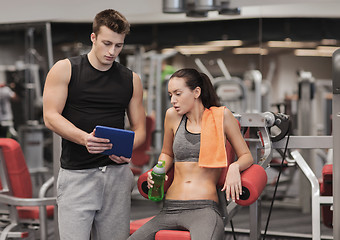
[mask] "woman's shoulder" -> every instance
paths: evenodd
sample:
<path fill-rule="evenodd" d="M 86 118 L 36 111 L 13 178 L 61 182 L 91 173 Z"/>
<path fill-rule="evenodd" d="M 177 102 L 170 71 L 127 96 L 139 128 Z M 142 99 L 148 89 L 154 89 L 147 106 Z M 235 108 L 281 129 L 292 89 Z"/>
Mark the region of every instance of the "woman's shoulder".
<path fill-rule="evenodd" d="M 174 127 L 174 126 L 178 126 L 178 125 L 181 120 L 183 116 L 183 115 L 178 114 L 178 112 L 172 107 L 170 108 L 166 111 L 165 119 L 168 124 Z"/>
<path fill-rule="evenodd" d="M 226 107 L 224 107 L 224 118 L 227 120 L 231 118 L 234 118 L 234 116 L 232 112 Z"/>
<path fill-rule="evenodd" d="M 225 130 L 229 128 L 233 128 L 232 129 L 236 127 L 236 128 L 240 126 L 238 121 L 235 117 L 232 111 L 227 108 L 225 108 L 224 111 L 224 117 L 223 122 Z"/>
<path fill-rule="evenodd" d="M 178 113 L 175 109 L 174 107 L 169 107 L 171 108 L 167 109 L 166 114 L 166 118 L 173 119 L 180 119 L 184 116 L 179 114 Z"/>

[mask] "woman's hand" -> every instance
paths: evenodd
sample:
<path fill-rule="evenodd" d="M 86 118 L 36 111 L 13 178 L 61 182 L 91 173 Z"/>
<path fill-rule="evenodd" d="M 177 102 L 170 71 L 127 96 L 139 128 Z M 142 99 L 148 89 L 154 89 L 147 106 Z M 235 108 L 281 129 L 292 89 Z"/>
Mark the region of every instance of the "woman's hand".
<path fill-rule="evenodd" d="M 236 163 L 233 163 L 229 166 L 227 174 L 224 185 L 222 189 L 222 191 L 226 190 L 226 198 L 228 202 L 230 198 L 235 202 L 237 200 L 239 200 L 239 196 L 242 195 L 242 188 L 240 172 L 238 163 L 234 162 Z"/>
<path fill-rule="evenodd" d="M 149 189 L 153 187 L 154 181 L 152 180 L 152 176 L 151 172 L 153 171 L 149 171 L 148 173 L 147 171 L 147 181 L 148 185 L 147 185 Z M 165 181 L 169 180 L 168 179 L 168 177 L 166 174 L 165 176 Z"/>
<path fill-rule="evenodd" d="M 147 171 L 147 179 L 148 187 L 149 189 L 153 187 L 154 181 L 153 182 L 151 172 L 153 171 L 149 171 L 148 173 Z"/>

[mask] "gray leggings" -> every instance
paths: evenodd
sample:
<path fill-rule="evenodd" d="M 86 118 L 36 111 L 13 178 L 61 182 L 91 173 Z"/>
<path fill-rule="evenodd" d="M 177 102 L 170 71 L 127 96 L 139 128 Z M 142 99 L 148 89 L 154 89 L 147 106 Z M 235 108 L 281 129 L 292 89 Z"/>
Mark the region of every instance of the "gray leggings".
<path fill-rule="evenodd" d="M 190 230 L 191 240 L 219 240 L 224 239 L 224 226 L 217 203 L 211 200 L 190 200 L 186 201 L 174 200 L 165 200 L 163 208 L 160 213 L 140 228 L 132 235 L 127 240 L 154 240 L 156 233 L 160 230 Z"/>

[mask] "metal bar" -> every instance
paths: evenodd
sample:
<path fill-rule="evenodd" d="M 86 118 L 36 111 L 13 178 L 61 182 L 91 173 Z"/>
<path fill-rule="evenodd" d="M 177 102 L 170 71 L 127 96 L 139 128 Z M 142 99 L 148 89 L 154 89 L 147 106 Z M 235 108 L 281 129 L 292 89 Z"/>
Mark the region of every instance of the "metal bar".
<path fill-rule="evenodd" d="M 266 119 L 264 114 L 254 113 L 242 113 L 240 116 L 239 120 L 241 127 L 267 127 Z M 237 117 L 236 115 L 235 117 Z"/>
<path fill-rule="evenodd" d="M 258 240 L 260 235 L 261 235 L 261 215 L 260 204 L 260 200 L 256 200 L 253 204 L 249 206 L 249 224 L 250 232 L 249 239 L 252 240 Z M 249 148 L 252 155 L 254 159 L 254 161 L 257 165 L 261 160 L 260 157 L 258 153 L 258 149 L 261 145 L 260 142 L 249 142 Z M 249 135 L 253 139 L 256 135 L 257 137 L 257 132 L 255 128 L 250 128 Z"/>
<path fill-rule="evenodd" d="M 320 193 L 319 184 L 318 180 L 312 170 L 307 163 L 303 158 L 299 152 L 295 150 L 291 154 L 300 168 L 301 170 L 308 179 L 311 185 L 312 210 L 312 239 L 315 240 L 320 240 L 321 229 L 320 224 Z"/>
<path fill-rule="evenodd" d="M 53 188 L 54 196 L 57 196 L 57 182 L 60 166 L 61 146 L 61 137 L 55 133 L 54 132 L 52 136 L 53 140 L 53 166 L 54 186 Z M 53 222 L 54 228 L 54 233 L 55 239 L 59 239 L 58 219 L 58 206 L 57 204 L 54 208 L 54 224 Z"/>
<path fill-rule="evenodd" d="M 156 58 L 156 84 L 155 82 L 156 88 L 156 95 L 155 93 L 156 99 L 155 98 L 156 104 L 156 110 L 155 108 L 156 114 L 156 123 L 155 142 L 155 148 L 160 151 L 162 147 L 162 129 L 163 125 L 162 112 L 162 83 L 161 79 L 162 67 L 162 63 L 163 59 L 161 55 L 157 55 Z"/>
<path fill-rule="evenodd" d="M 53 186 L 54 182 L 54 176 L 51 177 L 40 187 L 38 197 L 40 198 L 42 198 L 46 197 L 46 192 Z"/>
<path fill-rule="evenodd" d="M 288 146 L 289 149 L 315 149 L 313 148 L 325 149 L 332 148 L 333 146 L 333 137 L 331 136 L 290 136 Z M 287 140 L 287 136 L 281 140 L 277 142 L 273 142 L 272 147 L 275 149 L 284 149 Z M 332 130 L 335 131 L 335 129 Z M 340 145 L 339 143 L 338 146 Z"/>
<path fill-rule="evenodd" d="M 47 240 L 47 215 L 46 206 L 39 206 L 39 214 L 40 230 L 40 240 Z"/>
<path fill-rule="evenodd" d="M 259 111 L 257 112 L 262 112 L 262 96 L 261 92 L 262 76 L 261 72 L 257 70 L 253 70 L 253 77 L 254 77 L 253 81 L 255 85 L 255 97 L 256 101 L 255 110 Z"/>
<path fill-rule="evenodd" d="M 333 231 L 334 239 L 340 239 L 340 191 L 339 187 L 340 183 L 340 147 L 339 149 L 340 143 L 340 51 L 339 49 L 334 52 L 333 57 L 333 88 L 332 111 L 332 124 L 334 152 L 333 153 L 333 195 L 334 199 L 333 208 Z"/>
<path fill-rule="evenodd" d="M 2 190 L 0 190 L 0 193 L 7 193 L 11 194 L 12 191 L 11 190 L 9 186 L 9 179 L 7 171 L 7 168 L 3 153 L 2 149 L 0 147 L 0 176 L 2 188 Z"/>
<path fill-rule="evenodd" d="M 2 203 L 15 206 L 29 206 L 48 205 L 56 205 L 56 199 L 55 197 L 37 198 L 20 198 L 12 196 L 4 195 L 5 194 L 0 194 L 0 199 L 1 203 Z"/>
<path fill-rule="evenodd" d="M 271 231 L 267 231 L 266 237 L 276 237 L 274 236 L 280 237 L 284 237 L 284 239 L 311 239 L 312 237 L 312 235 L 311 234 L 299 233 L 289 232 Z M 250 231 L 249 229 L 235 228 L 234 231 L 236 233 L 244 234 L 249 235 Z M 331 240 L 336 239 L 332 237 L 334 236 L 325 235 L 321 235 L 321 237 L 320 239 L 324 240 L 328 239 Z M 232 230 L 230 227 L 226 227 L 225 230 L 225 232 L 232 232 Z M 262 234 L 264 234 L 264 231 L 262 231 Z"/>
<path fill-rule="evenodd" d="M 320 204 L 323 205 L 333 205 L 333 196 L 320 196 Z"/>
<path fill-rule="evenodd" d="M 52 38 L 51 25 L 48 21 L 46 24 L 45 22 L 46 37 L 47 53 L 48 61 L 48 65 L 49 69 L 52 68 L 53 64 L 53 47 Z"/>
<path fill-rule="evenodd" d="M 7 234 L 7 238 L 10 239 L 15 238 L 22 239 L 26 238 L 25 239 L 29 236 L 29 232 L 25 231 L 19 232 L 14 232 L 12 231 Z M 0 237 L 2 233 L 2 232 L 1 230 L 0 233 Z"/>
<path fill-rule="evenodd" d="M 231 76 L 227 68 L 222 59 L 218 58 L 220 59 L 217 59 L 217 63 L 223 74 L 226 80 L 231 80 Z"/>
<path fill-rule="evenodd" d="M 155 86 L 155 67 L 156 61 L 155 56 L 151 56 L 150 59 L 150 69 L 148 85 L 148 89 L 147 106 L 147 115 L 151 115 L 155 109 L 154 108 L 154 104 L 155 98 L 154 100 L 155 92 L 154 88 Z"/>
<path fill-rule="evenodd" d="M 0 240 L 6 240 L 9 235 L 10 231 L 15 227 L 17 226 L 17 223 L 15 222 L 12 223 L 6 226 L 4 230 L 2 231 L 0 236 Z"/>
<path fill-rule="evenodd" d="M 249 206 L 249 213 L 250 219 L 249 224 L 250 230 L 250 234 L 249 236 L 250 240 L 256 240 L 260 239 L 261 233 L 261 200 L 258 200 Z"/>
<path fill-rule="evenodd" d="M 200 59 L 198 58 L 196 58 L 195 61 L 196 65 L 199 67 L 200 71 L 204 73 L 208 76 L 211 81 L 214 81 L 214 78 L 208 70 L 204 65 Z"/>
<path fill-rule="evenodd" d="M 20 23 L 0 24 L 0 30 L 3 31 L 10 31 L 26 29 L 26 28 L 33 27 L 39 28 L 42 27 L 43 29 L 45 22 L 37 22 L 33 23 L 29 22 L 30 23 Z"/>

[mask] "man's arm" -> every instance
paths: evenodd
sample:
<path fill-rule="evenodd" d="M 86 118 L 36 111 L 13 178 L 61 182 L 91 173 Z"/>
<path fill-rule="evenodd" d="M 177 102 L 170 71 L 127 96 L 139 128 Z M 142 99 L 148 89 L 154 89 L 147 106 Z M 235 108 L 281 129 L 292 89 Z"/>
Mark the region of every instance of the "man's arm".
<path fill-rule="evenodd" d="M 140 77 L 135 73 L 133 73 L 133 95 L 130 101 L 127 111 L 128 116 L 131 128 L 131 130 L 135 132 L 134 149 L 141 145 L 145 140 L 146 134 L 146 121 L 145 110 L 143 104 L 143 88 Z"/>
<path fill-rule="evenodd" d="M 111 144 L 107 144 L 108 140 L 94 137 L 94 133 L 88 133 L 78 128 L 64 117 L 63 118 L 62 114 L 68 95 L 68 86 L 71 75 L 71 63 L 66 59 L 57 62 L 50 70 L 47 76 L 44 88 L 43 99 L 43 114 L 46 127 L 66 139 L 75 143 L 86 146 L 90 153 L 99 153 L 112 147 Z"/>

